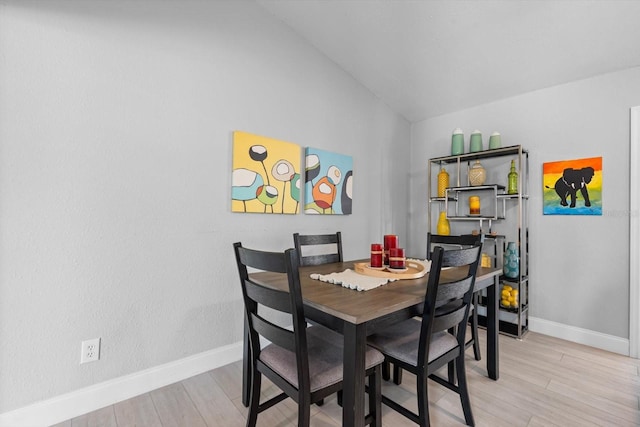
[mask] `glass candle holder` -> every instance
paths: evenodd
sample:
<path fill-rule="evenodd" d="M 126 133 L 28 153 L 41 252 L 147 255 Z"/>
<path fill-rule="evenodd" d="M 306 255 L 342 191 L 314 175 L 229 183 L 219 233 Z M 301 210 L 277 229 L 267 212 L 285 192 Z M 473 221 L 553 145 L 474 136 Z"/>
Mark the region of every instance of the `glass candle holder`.
<path fill-rule="evenodd" d="M 396 269 L 402 269 L 406 268 L 406 260 L 403 248 L 391 248 L 389 251 L 389 267 Z"/>
<path fill-rule="evenodd" d="M 398 246 L 398 236 L 396 235 L 384 235 L 384 263 L 385 265 L 389 265 L 389 250 L 392 248 L 397 248 Z"/>
<path fill-rule="evenodd" d="M 480 215 L 480 200 L 479 196 L 470 196 L 469 199 L 469 211 L 470 215 Z"/>
<path fill-rule="evenodd" d="M 375 268 L 383 268 L 383 245 L 379 243 L 371 243 L 370 260 L 370 267 Z"/>

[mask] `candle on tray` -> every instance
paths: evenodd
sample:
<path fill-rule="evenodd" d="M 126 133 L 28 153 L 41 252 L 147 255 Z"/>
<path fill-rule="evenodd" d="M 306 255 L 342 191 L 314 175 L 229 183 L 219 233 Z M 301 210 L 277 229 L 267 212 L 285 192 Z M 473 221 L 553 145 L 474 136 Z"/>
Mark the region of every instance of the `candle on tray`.
<path fill-rule="evenodd" d="M 397 248 L 398 246 L 398 236 L 396 235 L 384 235 L 384 264 L 387 265 L 389 264 L 389 250 L 392 248 Z"/>
<path fill-rule="evenodd" d="M 389 254 L 389 268 L 402 269 L 406 268 L 405 261 L 406 261 L 404 252 L 404 248 L 391 248 Z"/>
<path fill-rule="evenodd" d="M 378 243 L 372 243 L 371 246 L 370 263 L 370 267 L 377 268 L 383 268 L 383 248 L 382 244 Z"/>

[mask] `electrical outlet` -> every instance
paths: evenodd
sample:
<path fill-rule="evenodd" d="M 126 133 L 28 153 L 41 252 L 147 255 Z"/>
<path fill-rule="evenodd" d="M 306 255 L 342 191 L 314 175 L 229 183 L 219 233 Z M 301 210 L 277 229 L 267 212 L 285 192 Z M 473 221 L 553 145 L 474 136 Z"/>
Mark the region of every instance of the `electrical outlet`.
<path fill-rule="evenodd" d="M 100 357 L 100 337 L 95 339 L 88 340 L 81 342 L 81 358 L 80 363 L 82 364 L 90 362 L 98 361 Z"/>

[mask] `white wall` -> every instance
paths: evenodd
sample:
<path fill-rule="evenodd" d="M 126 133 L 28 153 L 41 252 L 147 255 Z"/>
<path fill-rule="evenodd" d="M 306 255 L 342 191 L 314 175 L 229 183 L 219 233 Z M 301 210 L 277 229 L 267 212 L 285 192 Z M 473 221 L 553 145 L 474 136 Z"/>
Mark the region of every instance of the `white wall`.
<path fill-rule="evenodd" d="M 426 159 L 450 154 L 451 132 L 457 127 L 464 129 L 467 147 L 470 132 L 476 128 L 483 131 L 486 146 L 488 134 L 496 130 L 502 133 L 502 146 L 522 144 L 530 153 L 530 316 L 560 327 L 565 326 L 580 331 L 629 339 L 629 108 L 640 103 L 640 67 L 550 88 L 428 120 L 415 124 L 412 129 L 410 230 L 421 230 L 412 234 L 410 247 L 417 250 L 423 246 L 422 238 L 412 239 L 426 233 L 426 200 L 427 164 Z M 542 216 L 542 164 L 551 161 L 597 157 L 603 157 L 603 217 Z"/>
<path fill-rule="evenodd" d="M 343 232 L 345 258 L 367 257 L 369 243 L 392 231 L 406 239 L 407 171 L 410 135 L 409 123 L 253 2 L 40 1 L 28 2 L 0 0 L 0 413 L 89 386 L 240 341 L 242 328 L 241 302 L 231 243 L 241 241 L 248 246 L 277 250 L 292 246 L 292 232 Z M 231 135 L 237 129 L 354 156 L 354 214 L 350 216 L 273 216 L 230 213 Z M 81 340 L 102 337 L 102 360 L 79 366 Z"/>

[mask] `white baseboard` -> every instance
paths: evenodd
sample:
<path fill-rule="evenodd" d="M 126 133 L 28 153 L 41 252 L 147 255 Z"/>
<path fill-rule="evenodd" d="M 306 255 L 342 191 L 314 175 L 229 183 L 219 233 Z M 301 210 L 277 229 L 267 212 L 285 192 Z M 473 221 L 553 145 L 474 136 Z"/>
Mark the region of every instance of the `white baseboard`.
<path fill-rule="evenodd" d="M 236 361 L 242 358 L 242 341 L 176 361 L 104 382 L 12 411 L 0 414 L 0 427 L 46 427 L 151 391 Z M 531 331 L 606 350 L 628 356 L 630 351 L 629 340 L 597 332 L 537 318 L 529 317 L 529 327 Z"/>
<path fill-rule="evenodd" d="M 233 362 L 242 359 L 243 342 L 238 342 L 172 362 L 101 383 L 15 410 L 0 414 L 0 427 L 46 427 L 148 392 Z"/>
<path fill-rule="evenodd" d="M 618 337 L 555 322 L 543 319 L 529 317 L 529 327 L 531 331 L 578 343 L 624 355 L 629 357 L 630 345 L 629 340 Z"/>

